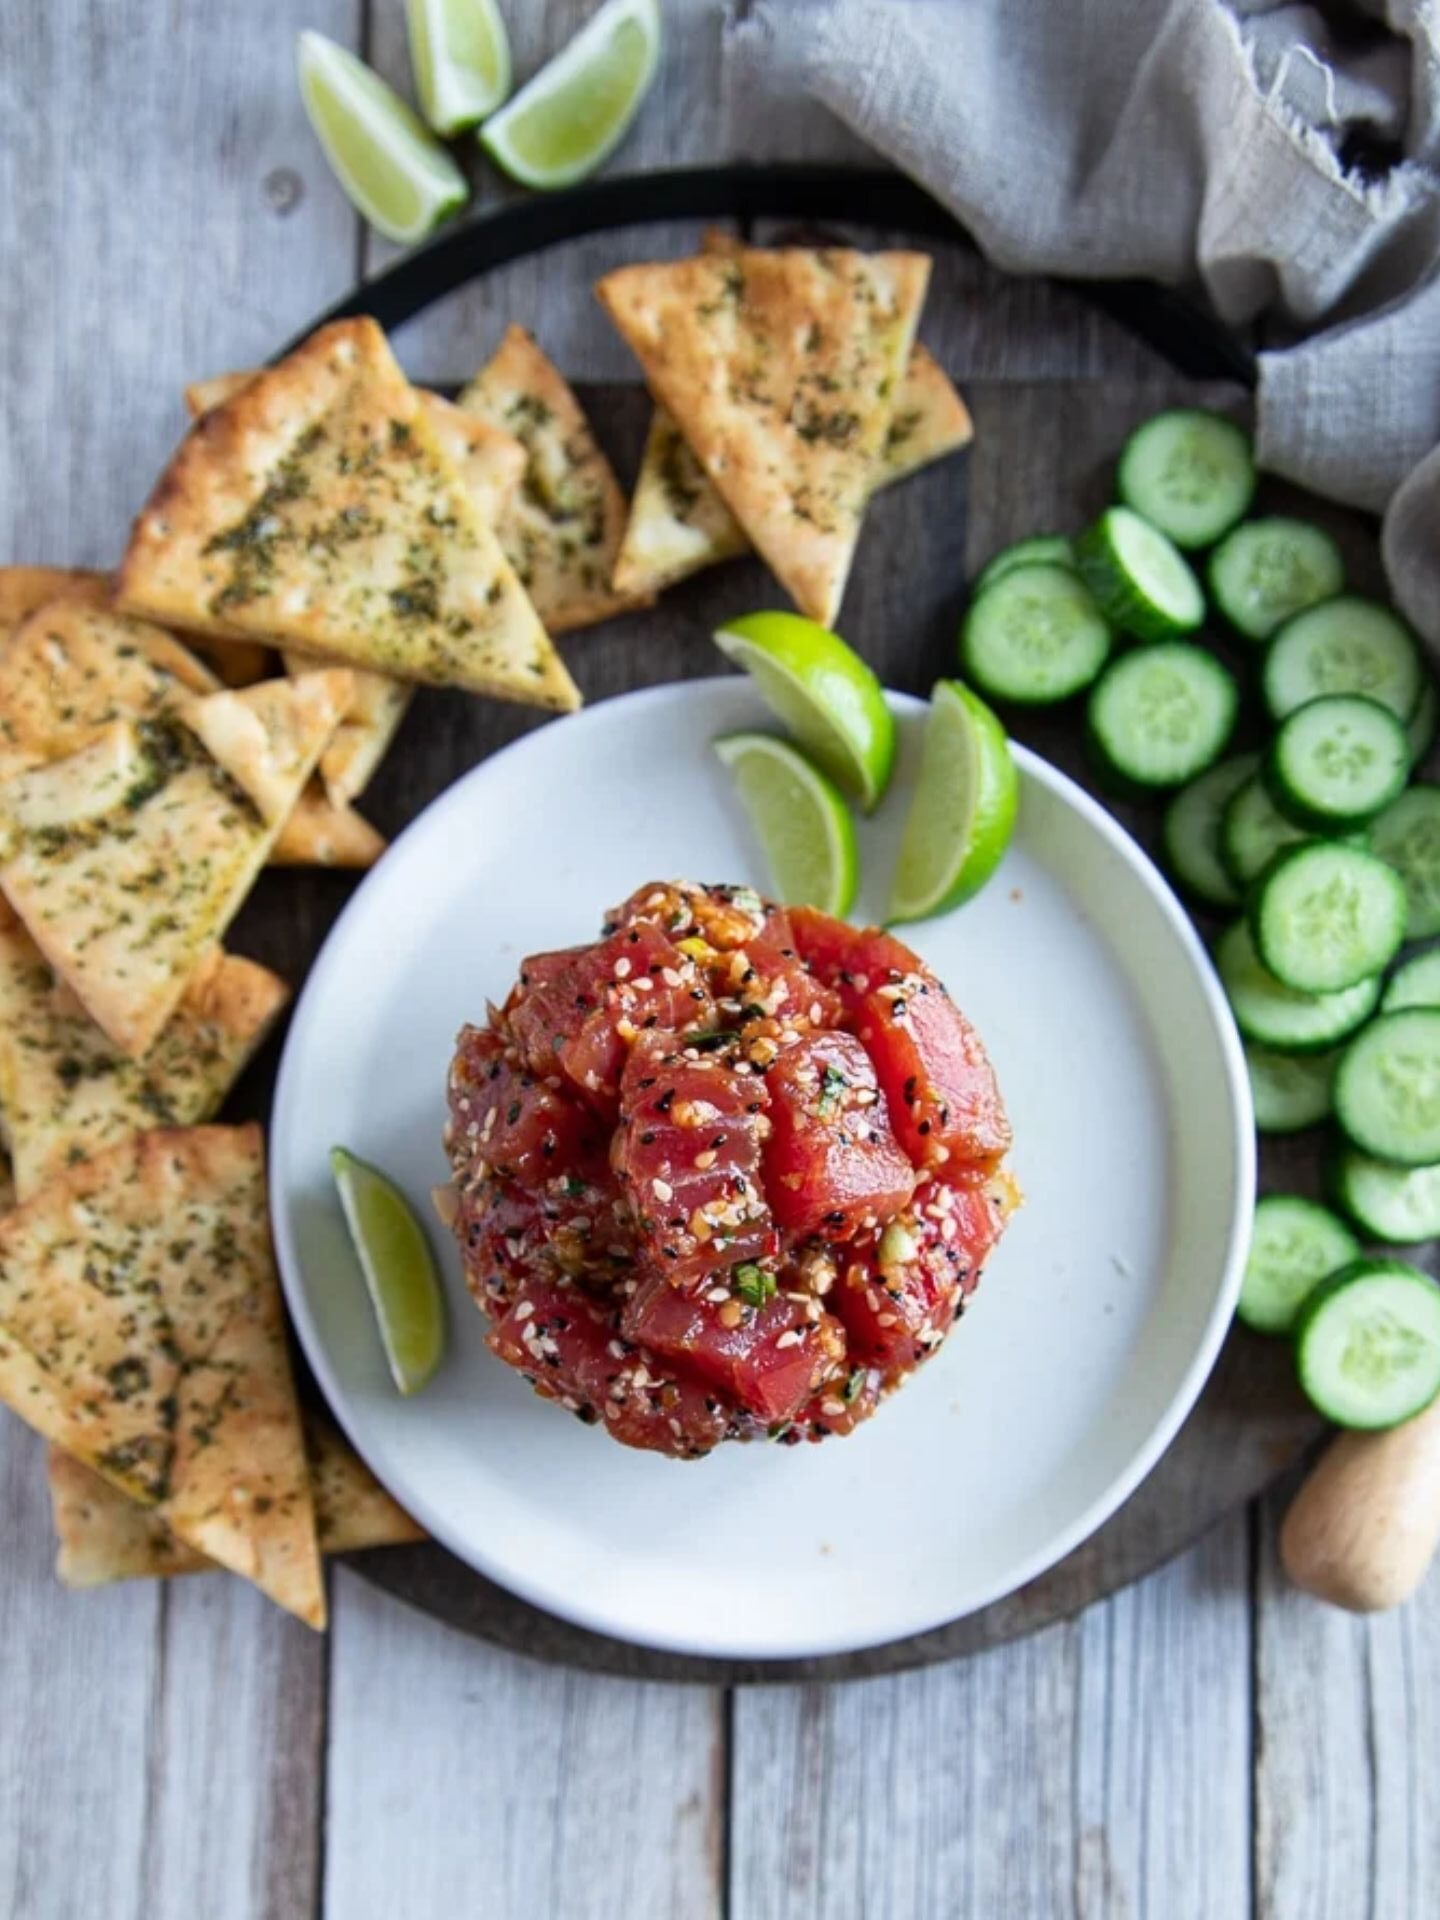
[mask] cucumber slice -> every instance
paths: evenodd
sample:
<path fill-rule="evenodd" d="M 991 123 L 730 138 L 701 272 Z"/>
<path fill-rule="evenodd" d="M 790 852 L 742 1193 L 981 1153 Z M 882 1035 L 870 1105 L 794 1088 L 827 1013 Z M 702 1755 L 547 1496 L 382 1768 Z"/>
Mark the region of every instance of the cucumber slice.
<path fill-rule="evenodd" d="M 1420 782 L 1400 794 L 1375 821 L 1370 832 L 1373 852 L 1396 871 L 1404 885 L 1408 908 L 1406 935 L 1407 940 L 1428 939 L 1440 933 L 1440 786 Z"/>
<path fill-rule="evenodd" d="M 1244 783 L 1226 805 L 1220 826 L 1220 854 L 1234 881 L 1242 891 L 1250 886 L 1283 848 L 1300 844 L 1308 837 L 1278 811 L 1263 778 L 1258 775 Z"/>
<path fill-rule="evenodd" d="M 1022 705 L 1047 705 L 1067 699 L 1088 687 L 1099 673 L 1111 649 L 1112 633 L 1085 585 L 1070 568 L 1047 563 L 1025 563 L 1014 566 L 973 600 L 962 624 L 959 661 L 967 678 L 986 698 Z"/>
<path fill-rule="evenodd" d="M 1322 1052 L 1338 1045 L 1361 1027 L 1374 1011 L 1380 995 L 1380 981 L 1373 977 L 1336 993 L 1310 995 L 1286 987 L 1267 970 L 1259 957 L 1245 920 L 1234 923 L 1220 938 L 1215 951 L 1216 966 L 1242 1036 L 1265 1047 L 1296 1054 Z"/>
<path fill-rule="evenodd" d="M 1248 909 L 1252 935 L 1262 961 L 1283 985 L 1311 994 L 1336 993 L 1385 970 L 1405 940 L 1406 892 L 1394 870 L 1368 852 L 1317 840 L 1279 855 L 1260 882 Z"/>
<path fill-rule="evenodd" d="M 1297 1368 L 1302 1387 L 1318 1410 L 1337 1425 L 1364 1430 L 1386 1429 L 1417 1415 L 1440 1394 L 1440 1288 L 1421 1270 L 1397 1260 L 1356 1260 L 1319 1284 L 1302 1309 L 1295 1330 Z"/>
<path fill-rule="evenodd" d="M 1170 639 L 1199 629 L 1205 613 L 1203 592 L 1188 562 L 1167 535 L 1125 506 L 1110 508 L 1075 542 L 1076 564 L 1104 615 L 1118 628 L 1146 642 Z"/>
<path fill-rule="evenodd" d="M 1336 1115 L 1347 1138 L 1363 1151 L 1394 1164 L 1413 1167 L 1440 1163 L 1440 1009 L 1413 1007 L 1382 1015 L 1351 1041 L 1338 1065 L 1334 1090 Z"/>
<path fill-rule="evenodd" d="M 1388 709 L 1363 696 L 1335 695 L 1318 698 L 1295 710 L 1281 724 L 1266 764 L 1267 782 L 1280 810 L 1300 827 L 1323 833 L 1340 833 L 1373 821 L 1402 791 L 1411 769 L 1406 730 Z"/>
<path fill-rule="evenodd" d="M 1238 714 L 1239 696 L 1234 677 L 1214 656 L 1191 644 L 1179 641 L 1153 645 L 1127 654 L 1111 663 L 1093 690 L 1087 708 L 1088 738 L 1101 770 L 1115 780 L 1137 789 L 1163 789 L 1184 784 L 1214 764 L 1228 744 Z"/>
<path fill-rule="evenodd" d="M 1250 506 L 1257 480 L 1250 437 L 1230 419 L 1201 409 L 1176 409 L 1159 414 L 1134 431 L 1121 452 L 1116 485 L 1121 500 L 1184 549 L 1209 546 L 1238 522 Z"/>
<path fill-rule="evenodd" d="M 1238 1318 L 1256 1332 L 1282 1334 L 1291 1332 L 1304 1301 L 1321 1281 L 1359 1257 L 1362 1249 L 1349 1227 L 1327 1208 L 1299 1196 L 1273 1195 L 1262 1198 L 1256 1205 L 1250 1250 L 1237 1306 Z"/>
<path fill-rule="evenodd" d="M 1401 619 L 1382 606 L 1353 595 L 1342 595 L 1296 616 L 1278 631 L 1267 652 L 1262 671 L 1262 687 L 1268 710 L 1277 721 L 1317 697 L 1338 694 L 1362 694 L 1389 708 L 1403 724 L 1411 718 L 1422 691 L 1424 673 L 1415 639 Z"/>
<path fill-rule="evenodd" d="M 1220 831 L 1225 808 L 1238 789 L 1254 776 L 1259 756 L 1246 754 L 1223 761 L 1196 778 L 1176 795 L 1166 811 L 1163 828 L 1163 846 L 1168 867 L 1180 886 L 1196 900 L 1212 906 L 1237 908 L 1242 896 L 1221 856 Z"/>
<path fill-rule="evenodd" d="M 1340 593 L 1345 582 L 1344 564 L 1335 542 L 1319 528 L 1298 519 L 1277 516 L 1244 522 L 1227 535 L 1210 556 L 1207 574 L 1211 595 L 1220 613 L 1234 630 L 1251 641 L 1265 642 L 1291 617 Z"/>
<path fill-rule="evenodd" d="M 1436 948 L 1413 957 L 1395 971 L 1385 989 L 1381 1003 L 1381 1011 L 1387 1013 L 1414 1006 L 1440 1007 L 1440 948 Z"/>
<path fill-rule="evenodd" d="M 1260 1133 L 1283 1134 L 1298 1132 L 1327 1118 L 1332 1110 L 1332 1084 L 1338 1051 L 1304 1055 L 1284 1055 L 1246 1040 L 1244 1050 L 1250 1080 L 1256 1128 Z"/>
<path fill-rule="evenodd" d="M 986 564 L 975 583 L 974 592 L 979 595 L 1018 566 L 1033 564 L 1053 564 L 1074 570 L 1074 549 L 1069 537 L 1056 534 L 1027 537 L 1000 549 Z"/>
<path fill-rule="evenodd" d="M 1347 1146 L 1338 1154 L 1331 1181 L 1338 1201 L 1364 1233 L 1388 1245 L 1409 1245 L 1440 1236 L 1440 1165 L 1410 1169 L 1393 1166 Z"/>
<path fill-rule="evenodd" d="M 1440 728 L 1440 698 L 1433 680 L 1427 677 L 1424 682 L 1419 701 L 1407 725 L 1407 730 L 1412 766 L 1417 767 L 1427 758 Z"/>

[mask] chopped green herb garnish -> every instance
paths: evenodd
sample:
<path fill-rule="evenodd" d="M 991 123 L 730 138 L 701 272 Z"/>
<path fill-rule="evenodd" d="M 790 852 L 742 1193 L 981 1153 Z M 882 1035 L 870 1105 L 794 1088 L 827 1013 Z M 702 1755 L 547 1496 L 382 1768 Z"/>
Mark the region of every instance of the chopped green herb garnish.
<path fill-rule="evenodd" d="M 739 1264 L 733 1271 L 731 1277 L 731 1291 L 750 1307 L 759 1308 L 776 1293 L 776 1281 L 774 1275 L 756 1263 L 748 1262 Z"/>

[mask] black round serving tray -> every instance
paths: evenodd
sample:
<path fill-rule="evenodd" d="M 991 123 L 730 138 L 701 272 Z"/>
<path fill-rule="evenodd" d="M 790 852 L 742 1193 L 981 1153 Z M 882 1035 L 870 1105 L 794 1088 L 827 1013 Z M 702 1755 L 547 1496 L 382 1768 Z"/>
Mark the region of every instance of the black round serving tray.
<path fill-rule="evenodd" d="M 1150 349 L 1143 374 L 1083 382 L 962 382 L 978 423 L 975 448 L 876 500 L 840 623 L 889 684 L 922 692 L 953 665 L 953 629 L 964 591 L 962 542 L 975 558 L 1038 524 L 1081 524 L 1106 498 L 1109 459 L 1128 425 L 1170 399 L 1197 398 L 1243 413 L 1256 373 L 1248 348 L 1182 294 L 1142 281 L 1050 281 L 1041 294 L 1063 327 L 1081 302 L 1111 317 Z M 939 1661 L 1005 1641 L 1065 1617 L 1154 1568 L 1286 1467 L 1319 1429 L 1294 1388 L 1287 1356 L 1262 1342 L 1232 1339 L 1193 1416 L 1152 1476 L 1108 1524 L 1051 1572 L 986 1610 L 907 1640 L 814 1661 L 756 1662 L 680 1657 L 596 1635 L 529 1606 L 434 1544 L 355 1555 L 351 1564 L 362 1577 L 465 1632 L 536 1657 L 632 1676 L 721 1683 L 854 1678 Z M 391 331 L 503 265 L 600 233 L 685 221 L 781 222 L 789 232 L 861 231 L 970 254 L 983 288 L 1002 295 L 1008 278 L 983 264 L 961 224 L 910 180 L 886 171 L 806 165 L 695 169 L 610 179 L 512 206 L 449 231 L 356 290 L 308 326 L 364 312 Z M 566 656 L 588 700 L 714 670 L 703 636 L 724 617 L 777 596 L 757 562 L 739 561 L 683 584 L 650 611 L 565 640 Z M 542 720 L 534 712 L 422 689 L 400 738 L 361 805 L 385 832 L 395 834 L 454 777 Z M 288 891 L 261 889 L 242 915 L 237 942 L 299 981 L 354 882 L 346 876 L 320 872 L 287 877 Z M 633 473 L 650 406 L 639 384 L 579 389 L 602 442 L 626 480 Z M 1041 721 L 1020 735 L 1084 781 L 1072 725 Z M 244 1105 L 267 1097 L 263 1064 Z M 453 368 L 456 381 L 472 372 L 487 342 L 477 342 L 472 364 Z M 1358 537 L 1354 522 L 1335 528 L 1353 548 Z M 1143 839 L 1148 824 L 1117 808 Z"/>

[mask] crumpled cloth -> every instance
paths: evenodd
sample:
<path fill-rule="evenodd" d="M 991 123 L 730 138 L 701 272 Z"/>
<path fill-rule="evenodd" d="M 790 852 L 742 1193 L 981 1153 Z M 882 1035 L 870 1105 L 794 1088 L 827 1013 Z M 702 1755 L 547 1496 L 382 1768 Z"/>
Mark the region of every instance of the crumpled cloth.
<path fill-rule="evenodd" d="M 781 101 L 799 85 L 956 213 L 989 257 L 1007 270 L 1087 277 L 1145 276 L 1201 293 L 1224 321 L 1264 323 L 1256 434 L 1261 464 L 1327 496 L 1383 514 L 1383 551 L 1396 601 L 1436 648 L 1440 640 L 1440 0 L 1381 0 L 1347 7 L 1218 0 L 755 0 L 739 32 L 746 81 Z"/>

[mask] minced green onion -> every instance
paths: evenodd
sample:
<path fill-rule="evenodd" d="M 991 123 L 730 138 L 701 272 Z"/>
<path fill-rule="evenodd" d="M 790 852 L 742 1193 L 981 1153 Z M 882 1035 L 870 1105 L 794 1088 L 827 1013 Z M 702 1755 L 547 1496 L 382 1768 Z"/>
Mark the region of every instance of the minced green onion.
<path fill-rule="evenodd" d="M 774 1276 L 756 1263 L 748 1262 L 739 1264 L 731 1274 L 731 1291 L 752 1307 L 759 1308 L 776 1293 L 776 1281 Z"/>

